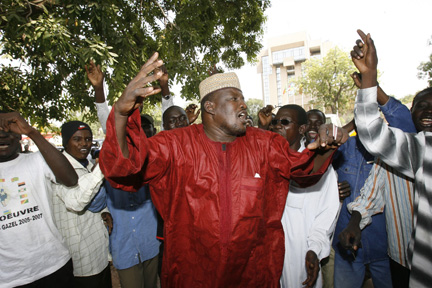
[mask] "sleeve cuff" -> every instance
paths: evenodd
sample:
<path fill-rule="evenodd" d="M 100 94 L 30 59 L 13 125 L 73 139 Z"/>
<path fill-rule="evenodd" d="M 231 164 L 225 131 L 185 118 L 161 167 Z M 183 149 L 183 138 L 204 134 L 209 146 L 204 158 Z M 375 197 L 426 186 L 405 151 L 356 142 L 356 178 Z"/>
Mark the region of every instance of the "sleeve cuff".
<path fill-rule="evenodd" d="M 363 103 L 376 102 L 377 101 L 376 96 L 377 98 L 377 86 L 358 90 L 357 99 L 356 103 L 357 102 L 359 103 Z"/>

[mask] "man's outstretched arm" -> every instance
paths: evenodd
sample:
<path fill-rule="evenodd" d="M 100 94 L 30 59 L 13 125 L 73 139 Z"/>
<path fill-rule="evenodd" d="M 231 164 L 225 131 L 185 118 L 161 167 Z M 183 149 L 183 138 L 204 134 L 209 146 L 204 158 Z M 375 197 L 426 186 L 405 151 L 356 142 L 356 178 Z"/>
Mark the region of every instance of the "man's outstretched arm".
<path fill-rule="evenodd" d="M 91 84 L 95 91 L 95 103 L 97 111 L 97 115 L 100 123 L 105 134 L 106 134 L 106 123 L 109 113 L 109 109 L 106 100 L 103 86 L 104 76 L 99 65 L 96 66 L 94 62 L 91 60 L 89 66 L 85 65 L 86 74 Z"/>
<path fill-rule="evenodd" d="M 117 141 L 120 147 L 122 153 L 125 158 L 129 158 L 129 153 L 126 138 L 126 127 L 128 118 L 135 109 L 142 105 L 143 99 L 150 96 L 161 92 L 160 88 L 152 86 L 147 87 L 148 84 L 159 79 L 162 75 L 164 73 L 160 70 L 152 74 L 149 74 L 164 63 L 158 59 L 158 53 L 155 53 L 141 68 L 140 72 L 137 75 L 128 85 L 119 99 L 114 106 L 115 128 Z"/>
<path fill-rule="evenodd" d="M 362 79 L 361 88 L 358 93 L 355 106 L 355 119 L 359 136 L 362 143 L 365 147 L 372 155 L 380 157 L 385 162 L 410 178 L 414 177 L 413 170 L 418 163 L 416 156 L 410 153 L 410 148 L 414 145 L 413 141 L 416 136 L 411 134 L 406 134 L 402 131 L 398 129 L 388 127 L 380 116 L 378 109 L 376 80 L 377 74 L 377 66 L 378 60 L 375 46 L 370 34 L 367 35 L 360 30 L 358 32 L 362 39 L 357 41 L 356 45 L 351 52 L 352 60 L 355 65 L 362 75 Z"/>

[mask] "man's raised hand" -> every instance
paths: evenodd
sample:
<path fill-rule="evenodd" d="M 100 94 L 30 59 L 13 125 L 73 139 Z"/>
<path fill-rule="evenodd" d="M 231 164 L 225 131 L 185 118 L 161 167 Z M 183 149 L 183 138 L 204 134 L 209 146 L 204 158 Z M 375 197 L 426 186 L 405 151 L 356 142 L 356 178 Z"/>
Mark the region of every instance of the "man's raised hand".
<path fill-rule="evenodd" d="M 120 115 L 125 116 L 129 116 L 133 110 L 137 108 L 142 105 L 143 99 L 149 96 L 159 93 L 162 90 L 157 86 L 148 86 L 148 84 L 157 80 L 164 74 L 159 68 L 157 71 L 153 71 L 157 68 L 163 65 L 163 61 L 158 59 L 158 54 L 156 51 L 151 57 L 141 68 L 139 72 L 135 78 L 130 82 L 119 99 L 115 104 L 115 112 Z"/>
<path fill-rule="evenodd" d="M 186 107 L 185 111 L 189 121 L 189 124 L 191 124 L 195 122 L 198 117 L 200 113 L 200 109 L 199 108 L 196 112 L 196 109 L 199 107 L 195 104 L 190 104 Z"/>
<path fill-rule="evenodd" d="M 367 88 L 371 87 L 376 86 L 377 82 L 376 80 L 377 74 L 377 68 L 378 60 L 375 46 L 370 34 L 366 35 L 363 31 L 359 29 L 357 31 L 361 38 L 356 41 L 356 44 L 351 52 L 352 61 L 355 65 L 364 78 L 361 84 L 361 88 Z"/>
<path fill-rule="evenodd" d="M 92 85 L 95 89 L 97 88 L 101 88 L 103 84 L 104 76 L 99 65 L 96 66 L 92 59 L 90 62 L 89 66 L 85 65 L 85 69 L 87 74 L 87 76 Z"/>
<path fill-rule="evenodd" d="M 268 130 L 268 128 L 273 118 L 272 117 L 272 112 L 274 109 L 275 108 L 271 105 L 268 105 L 259 110 L 258 115 L 258 127 L 265 130 Z"/>

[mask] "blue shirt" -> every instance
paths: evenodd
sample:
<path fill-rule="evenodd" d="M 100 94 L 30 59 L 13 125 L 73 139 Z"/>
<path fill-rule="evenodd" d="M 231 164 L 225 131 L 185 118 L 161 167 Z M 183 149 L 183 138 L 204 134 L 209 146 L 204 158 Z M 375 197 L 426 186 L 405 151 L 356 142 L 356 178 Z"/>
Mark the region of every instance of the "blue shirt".
<path fill-rule="evenodd" d="M 126 192 L 112 187 L 107 180 L 105 181 L 106 197 L 106 202 L 113 219 L 113 229 L 110 238 L 109 245 L 113 260 L 113 264 L 116 269 L 126 269 L 145 261 L 155 257 L 159 252 L 160 241 L 156 239 L 157 223 L 156 211 L 151 199 L 148 185 L 141 187 L 137 192 L 133 193 Z M 104 193 L 105 190 L 101 189 L 98 194 Z"/>
<path fill-rule="evenodd" d="M 333 165 L 338 174 L 338 182 L 347 181 L 351 187 L 351 195 L 344 200 L 335 231 L 335 236 L 333 242 L 333 246 L 337 251 L 337 253 L 350 253 L 338 248 L 339 239 L 337 237 L 347 225 L 351 216 L 347 209 L 347 204 L 354 201 L 360 194 L 360 190 L 364 185 L 374 161 L 374 157 L 368 153 L 361 143 L 357 136 L 351 138 L 344 144 L 337 151 Z M 367 226 L 363 231 L 361 241 L 362 247 L 357 253 L 362 253 L 365 264 L 375 261 L 387 258 L 387 238 L 384 214 L 378 214 L 374 216 L 372 224 Z M 385 105 L 380 107 L 390 125 L 408 132 L 414 132 L 415 128 L 411 118 L 411 114 L 407 107 L 391 96 L 389 100 Z"/>
<path fill-rule="evenodd" d="M 359 140 L 358 136 L 348 138 L 347 142 L 342 145 L 338 150 L 333 161 L 333 166 L 337 172 L 338 176 L 338 182 L 346 181 L 350 184 L 351 190 L 351 195 L 344 200 L 335 231 L 335 235 L 333 243 L 336 253 L 343 255 L 351 253 L 338 246 L 339 240 L 337 236 L 345 229 L 349 222 L 351 215 L 347 209 L 347 204 L 353 202 L 360 194 L 360 190 L 363 186 L 368 176 L 374 162 L 374 157 L 368 153 Z M 357 253 L 362 253 L 365 264 L 375 261 L 387 259 L 387 238 L 384 214 L 378 214 L 373 216 L 373 222 L 365 228 L 362 232 L 361 242 L 362 246 Z"/>

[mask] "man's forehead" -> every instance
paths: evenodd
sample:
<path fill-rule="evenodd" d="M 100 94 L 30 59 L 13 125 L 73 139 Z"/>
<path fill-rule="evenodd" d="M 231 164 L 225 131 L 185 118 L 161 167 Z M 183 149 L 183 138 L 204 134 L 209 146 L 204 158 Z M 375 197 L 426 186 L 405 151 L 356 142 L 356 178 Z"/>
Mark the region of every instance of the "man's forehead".
<path fill-rule="evenodd" d="M 320 118 L 316 120 L 322 120 L 325 121 L 325 119 L 323 115 L 323 113 L 316 111 L 310 111 L 312 112 L 307 112 L 308 121 L 309 120 L 315 120 L 317 119 L 315 118 Z"/>
<path fill-rule="evenodd" d="M 244 97 L 242 91 L 236 88 L 230 87 L 226 88 L 222 88 L 215 91 L 215 97 L 226 97 L 239 96 Z"/>
<path fill-rule="evenodd" d="M 279 118 L 284 116 L 286 117 L 290 117 L 294 119 L 295 117 L 297 120 L 298 114 L 298 113 L 295 109 L 287 108 L 281 108 L 277 113 L 275 117 L 275 118 Z"/>
<path fill-rule="evenodd" d="M 166 116 L 169 118 L 172 117 L 177 117 L 182 115 L 186 115 L 186 114 L 185 110 L 179 107 L 174 107 L 168 111 L 167 112 Z"/>
<path fill-rule="evenodd" d="M 81 137 L 90 136 L 92 135 L 90 131 L 86 129 L 84 130 L 78 130 L 71 136 L 76 137 Z"/>

